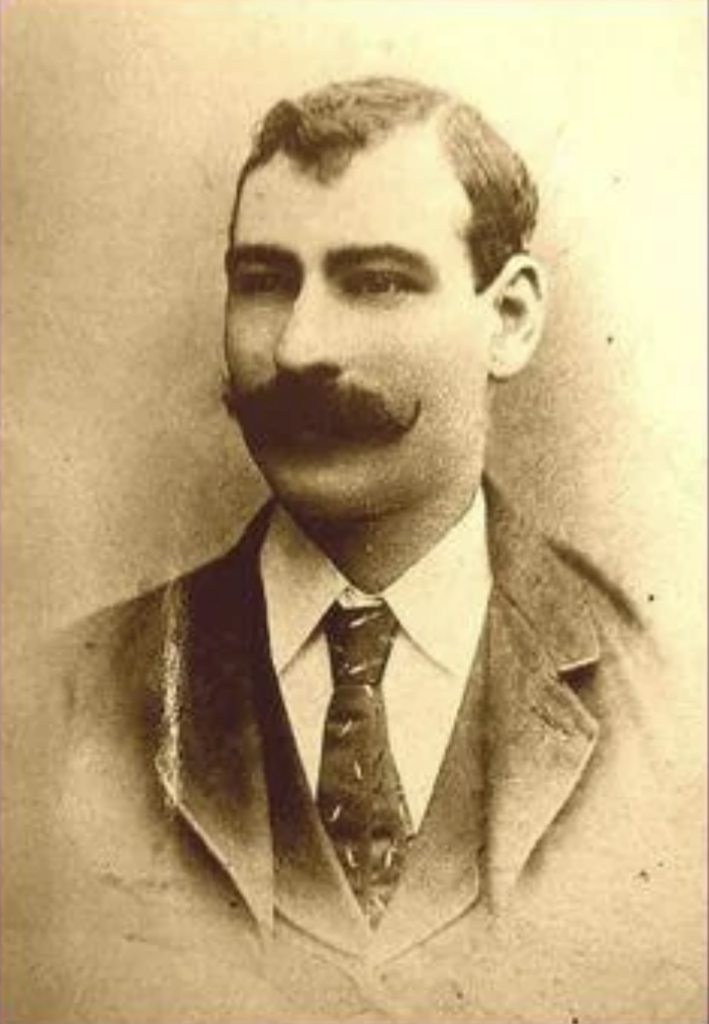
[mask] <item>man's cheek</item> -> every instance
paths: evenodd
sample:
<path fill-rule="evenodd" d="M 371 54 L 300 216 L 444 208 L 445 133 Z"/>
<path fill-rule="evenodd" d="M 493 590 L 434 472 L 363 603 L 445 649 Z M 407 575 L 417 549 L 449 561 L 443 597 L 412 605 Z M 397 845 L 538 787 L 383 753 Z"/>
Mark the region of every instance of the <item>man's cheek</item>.
<path fill-rule="evenodd" d="M 227 341 L 227 361 L 230 377 L 236 390 L 243 393 L 248 393 L 258 388 L 272 379 L 274 372 L 273 361 L 265 350 L 260 350 L 251 344 L 228 342 Z"/>

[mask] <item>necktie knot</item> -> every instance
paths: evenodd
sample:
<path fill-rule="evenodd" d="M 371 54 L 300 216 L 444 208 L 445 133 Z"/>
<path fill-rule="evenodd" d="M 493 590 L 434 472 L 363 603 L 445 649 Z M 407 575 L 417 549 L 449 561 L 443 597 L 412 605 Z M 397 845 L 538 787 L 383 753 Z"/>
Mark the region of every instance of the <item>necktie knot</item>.
<path fill-rule="evenodd" d="M 334 603 L 325 617 L 324 626 L 329 648 L 334 683 L 336 687 L 345 685 L 377 687 L 381 681 L 397 630 L 397 620 L 384 600 L 380 601 L 360 607 L 344 607 L 338 602 Z"/>

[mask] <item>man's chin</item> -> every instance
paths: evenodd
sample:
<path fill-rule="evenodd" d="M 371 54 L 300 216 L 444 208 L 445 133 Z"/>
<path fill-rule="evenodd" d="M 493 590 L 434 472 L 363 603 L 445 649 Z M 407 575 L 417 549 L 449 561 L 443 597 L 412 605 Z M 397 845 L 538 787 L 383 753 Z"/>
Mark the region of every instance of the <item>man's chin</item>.
<path fill-rule="evenodd" d="M 327 521 L 351 521 L 374 517 L 381 514 L 385 475 L 382 471 L 381 457 L 373 459 L 371 448 L 349 444 L 325 447 L 314 443 L 310 445 L 288 446 L 287 451 L 274 448 L 252 454 L 273 494 L 286 508 L 302 517 Z"/>

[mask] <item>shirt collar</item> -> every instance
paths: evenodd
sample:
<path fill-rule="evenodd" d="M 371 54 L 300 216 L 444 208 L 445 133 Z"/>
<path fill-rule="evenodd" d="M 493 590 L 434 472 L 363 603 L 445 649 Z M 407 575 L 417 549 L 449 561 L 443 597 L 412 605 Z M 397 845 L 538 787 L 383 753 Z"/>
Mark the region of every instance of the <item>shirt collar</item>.
<path fill-rule="evenodd" d="M 260 562 L 267 612 L 272 660 L 277 673 L 283 671 L 316 629 L 325 613 L 348 585 L 348 581 L 328 558 L 307 536 L 282 506 L 277 506 L 273 516 L 261 551 Z"/>
<path fill-rule="evenodd" d="M 412 566 L 385 591 L 384 596 L 401 626 L 424 653 L 455 674 L 460 675 L 469 671 L 477 644 L 479 631 L 487 604 L 491 583 L 491 573 L 487 546 L 485 501 L 483 492 L 480 488 L 471 507 L 426 556 Z"/>
<path fill-rule="evenodd" d="M 489 595 L 491 576 L 486 537 L 486 512 L 483 492 L 480 488 L 472 506 L 427 555 L 412 566 L 381 594 L 410 638 L 428 656 L 455 674 L 466 673 L 474 655 L 479 627 Z M 305 534 L 284 508 L 277 506 L 261 552 L 261 568 L 267 611 L 272 658 L 277 672 L 282 672 L 313 634 L 331 604 L 343 596 L 347 604 L 365 599 L 317 546 Z M 471 629 L 460 627 L 468 621 Z"/>

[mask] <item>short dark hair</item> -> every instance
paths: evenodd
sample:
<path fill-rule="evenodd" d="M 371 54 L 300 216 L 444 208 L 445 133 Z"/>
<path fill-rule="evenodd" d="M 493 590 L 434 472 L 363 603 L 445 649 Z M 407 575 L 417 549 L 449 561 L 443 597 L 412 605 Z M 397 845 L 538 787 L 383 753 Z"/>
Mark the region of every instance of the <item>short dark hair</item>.
<path fill-rule="evenodd" d="M 477 291 L 482 291 L 492 282 L 512 254 L 524 251 L 535 228 L 538 205 L 537 190 L 522 160 L 473 107 L 440 90 L 405 79 L 379 77 L 329 84 L 294 101 L 284 100 L 273 106 L 255 130 L 251 152 L 240 172 L 230 227 L 230 238 L 233 242 L 241 196 L 247 179 L 254 170 L 268 163 L 278 153 L 283 153 L 322 182 L 333 180 L 343 173 L 356 153 L 378 143 L 400 126 L 429 121 L 435 114 L 444 148 L 473 208 L 467 238 Z"/>

